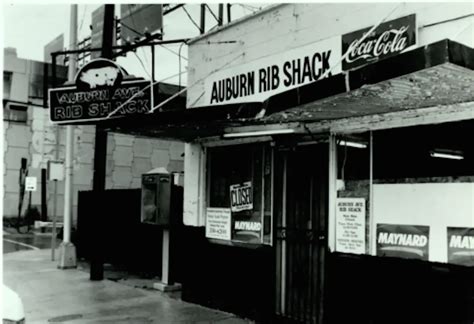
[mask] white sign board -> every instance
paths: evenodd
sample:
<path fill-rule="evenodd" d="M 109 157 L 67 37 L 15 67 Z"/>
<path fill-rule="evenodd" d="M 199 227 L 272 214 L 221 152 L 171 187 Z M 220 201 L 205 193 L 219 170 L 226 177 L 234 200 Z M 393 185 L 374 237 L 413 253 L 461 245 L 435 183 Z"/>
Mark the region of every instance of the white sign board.
<path fill-rule="evenodd" d="M 48 179 L 51 181 L 62 181 L 64 178 L 64 171 L 63 162 L 61 161 L 54 161 L 50 160 L 52 161 L 48 161 Z"/>
<path fill-rule="evenodd" d="M 460 235 L 461 229 L 474 228 L 474 182 L 461 182 L 459 183 L 414 183 L 392 184 L 374 184 L 373 190 L 374 218 L 374 223 L 395 224 L 407 224 L 419 226 L 429 226 L 429 261 L 438 262 L 450 262 L 449 257 L 451 253 L 451 248 L 458 248 L 462 246 L 451 246 L 447 236 Z M 375 255 L 376 239 L 375 235 L 372 239 L 374 250 Z"/>
<path fill-rule="evenodd" d="M 317 81 L 324 75 L 331 76 L 341 72 L 340 60 L 341 56 L 341 35 L 325 39 L 280 53 L 272 55 L 216 72 L 205 79 L 205 106 L 214 105 L 249 102 L 261 102 L 273 95 Z"/>
<path fill-rule="evenodd" d="M 228 208 L 206 208 L 206 237 L 211 238 L 227 240 L 231 240 L 231 210 Z"/>
<path fill-rule="evenodd" d="M 28 191 L 36 191 L 37 185 L 37 181 L 36 177 L 32 177 L 30 176 L 25 178 L 25 190 Z"/>
<path fill-rule="evenodd" d="M 231 212 L 239 212 L 245 210 L 253 210 L 253 198 L 252 185 L 251 181 L 240 184 L 235 184 L 230 186 L 230 190 Z"/>
<path fill-rule="evenodd" d="M 337 205 L 336 212 L 336 251 L 346 253 L 361 254 L 365 254 L 365 221 L 366 215 L 365 198 L 338 198 L 336 201 Z"/>

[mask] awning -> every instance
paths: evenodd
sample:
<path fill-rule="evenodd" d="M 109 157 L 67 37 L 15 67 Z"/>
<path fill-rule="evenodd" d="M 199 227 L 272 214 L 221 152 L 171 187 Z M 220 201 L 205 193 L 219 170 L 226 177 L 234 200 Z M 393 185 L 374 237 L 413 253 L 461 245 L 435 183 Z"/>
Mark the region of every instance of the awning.
<path fill-rule="evenodd" d="M 129 117 L 104 123 L 108 130 L 133 134 L 189 141 L 204 137 L 219 136 L 231 128 L 234 132 L 240 127 L 261 129 L 291 124 L 299 131 L 304 132 L 309 129 L 313 132 L 330 131 L 332 122 L 344 131 L 344 124 L 354 119 L 373 116 L 378 122 L 385 116 L 423 114 L 424 109 L 431 114 L 454 111 L 464 119 L 474 119 L 474 49 L 450 40 L 442 40 L 393 57 L 370 64 L 355 70 L 340 74 L 273 96 L 262 103 L 256 103 L 195 108 L 178 111 L 160 112 L 148 115 Z"/>

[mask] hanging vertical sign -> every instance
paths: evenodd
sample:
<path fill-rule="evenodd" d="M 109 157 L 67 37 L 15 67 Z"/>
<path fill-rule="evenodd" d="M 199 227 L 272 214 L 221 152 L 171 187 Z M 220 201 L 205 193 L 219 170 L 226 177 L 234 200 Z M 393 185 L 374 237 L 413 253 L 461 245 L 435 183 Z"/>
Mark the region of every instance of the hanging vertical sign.
<path fill-rule="evenodd" d="M 365 219 L 366 215 L 365 198 L 338 198 L 336 201 L 337 205 L 336 214 L 336 251 L 345 253 L 364 254 L 365 252 Z"/>
<path fill-rule="evenodd" d="M 377 256 L 382 256 L 419 259 L 427 261 L 429 256 L 429 226 L 409 225 L 377 224 L 377 233 L 376 240 Z"/>
<path fill-rule="evenodd" d="M 448 227 L 447 230 L 448 254 L 448 263 L 470 266 L 474 266 L 474 228 Z"/>
<path fill-rule="evenodd" d="M 342 53 L 350 52 L 342 62 L 342 71 L 350 70 L 375 61 L 396 55 L 410 49 L 416 45 L 416 15 L 412 14 L 404 17 L 382 23 L 360 44 L 356 44 L 372 27 L 366 28 L 346 34 L 342 35 Z"/>

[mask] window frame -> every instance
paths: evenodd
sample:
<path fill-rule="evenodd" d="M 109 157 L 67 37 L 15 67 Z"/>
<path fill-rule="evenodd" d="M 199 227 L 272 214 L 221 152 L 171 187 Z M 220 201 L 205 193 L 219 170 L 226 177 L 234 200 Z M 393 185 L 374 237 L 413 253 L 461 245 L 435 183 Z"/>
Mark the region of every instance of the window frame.
<path fill-rule="evenodd" d="M 252 161 L 251 177 L 254 202 L 256 195 L 260 196 L 260 203 L 259 210 L 261 223 L 260 242 L 248 242 L 240 240 L 236 240 L 232 237 L 234 222 L 233 214 L 231 211 L 231 239 L 229 240 L 205 237 L 209 242 L 217 244 L 241 247 L 250 248 L 255 248 L 273 246 L 274 239 L 273 216 L 274 218 L 273 206 L 274 202 L 273 198 L 274 184 L 274 147 L 271 141 L 256 141 L 254 142 L 225 143 L 221 145 L 215 145 L 206 147 L 206 164 L 205 199 L 205 206 L 204 210 L 205 218 L 205 223 L 207 223 L 207 208 L 227 208 L 221 207 L 211 206 L 211 193 L 213 170 L 212 166 L 216 150 L 217 149 L 235 148 L 237 146 L 246 146 L 249 150 L 259 148 L 257 149 L 261 154 L 261 173 L 259 179 L 255 179 L 253 174 L 255 170 L 255 160 Z M 262 189 L 258 194 L 254 190 L 256 181 L 260 181 L 260 185 Z M 267 220 L 269 223 L 269 232 L 265 234 L 266 219 L 265 214 L 270 214 Z M 270 198 L 269 210 L 265 210 L 266 206 L 265 195 Z M 269 174 L 265 175 L 267 164 L 269 161 Z M 265 180 L 265 176 L 269 176 L 269 184 Z M 270 159 L 267 160 L 267 154 Z M 264 192 L 268 189 L 268 193 Z"/>

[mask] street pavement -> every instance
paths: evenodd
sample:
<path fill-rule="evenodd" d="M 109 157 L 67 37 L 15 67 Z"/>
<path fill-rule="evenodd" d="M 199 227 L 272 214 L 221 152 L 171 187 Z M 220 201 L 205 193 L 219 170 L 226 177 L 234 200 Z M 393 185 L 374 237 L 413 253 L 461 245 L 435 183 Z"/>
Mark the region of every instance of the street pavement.
<path fill-rule="evenodd" d="M 21 251 L 3 254 L 4 283 L 18 293 L 24 302 L 27 324 L 52 322 L 61 323 L 131 323 L 135 324 L 146 323 L 195 323 L 242 324 L 251 322 L 237 317 L 231 314 L 174 299 L 159 291 L 143 289 L 105 279 L 101 281 L 90 281 L 88 272 L 77 269 L 61 270 L 57 269 L 57 262 L 51 262 L 51 251 L 47 249 L 34 249 L 36 250 Z"/>
<path fill-rule="evenodd" d="M 17 233 L 15 229 L 11 228 L 6 228 L 3 232 L 3 254 L 8 253 L 25 250 L 40 249 L 51 248 L 51 235 L 36 235 L 32 233 L 25 234 L 21 234 Z"/>

